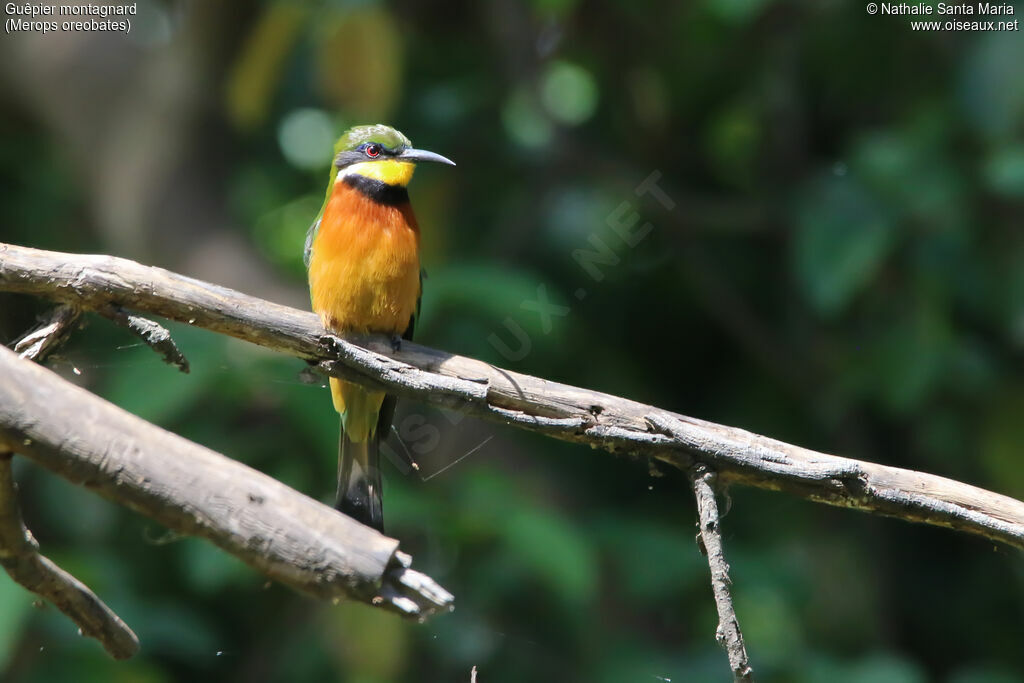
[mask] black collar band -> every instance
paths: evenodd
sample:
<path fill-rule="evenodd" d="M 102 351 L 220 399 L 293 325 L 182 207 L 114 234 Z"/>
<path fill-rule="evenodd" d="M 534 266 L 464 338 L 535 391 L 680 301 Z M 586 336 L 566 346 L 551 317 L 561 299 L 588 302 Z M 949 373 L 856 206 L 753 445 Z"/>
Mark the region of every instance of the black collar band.
<path fill-rule="evenodd" d="M 343 181 L 348 185 L 358 190 L 366 196 L 379 203 L 391 206 L 402 204 L 409 202 L 409 195 L 406 187 L 398 185 L 391 185 L 379 180 L 353 173 L 343 177 Z"/>

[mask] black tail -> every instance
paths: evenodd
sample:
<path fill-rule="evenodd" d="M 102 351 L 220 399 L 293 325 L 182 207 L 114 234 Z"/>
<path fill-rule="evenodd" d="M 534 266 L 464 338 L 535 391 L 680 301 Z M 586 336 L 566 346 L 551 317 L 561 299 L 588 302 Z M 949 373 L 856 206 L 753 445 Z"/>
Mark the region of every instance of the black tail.
<path fill-rule="evenodd" d="M 367 440 L 360 442 L 350 441 L 342 428 L 339 447 L 338 487 L 335 508 L 360 522 L 383 532 L 382 498 L 382 486 L 379 457 L 378 435 L 372 433 Z"/>

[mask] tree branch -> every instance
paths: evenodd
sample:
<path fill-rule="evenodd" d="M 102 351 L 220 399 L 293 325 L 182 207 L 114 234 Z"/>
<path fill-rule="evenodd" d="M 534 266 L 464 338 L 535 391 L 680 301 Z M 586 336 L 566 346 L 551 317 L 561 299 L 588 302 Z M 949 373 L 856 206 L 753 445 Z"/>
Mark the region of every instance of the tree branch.
<path fill-rule="evenodd" d="M 383 607 L 407 616 L 422 617 L 450 609 L 454 598 L 430 578 L 409 568 L 412 558 L 398 550 L 399 543 L 299 493 L 272 478 L 138 418 L 1 346 L 0 351 L 0 449 L 23 454 L 63 477 L 137 511 L 180 533 L 204 537 L 263 573 L 298 590 L 323 599 L 349 597 Z"/>
<path fill-rule="evenodd" d="M 86 586 L 40 553 L 38 544 L 24 524 L 17 506 L 16 489 L 11 470 L 11 453 L 0 453 L 0 564 L 15 581 L 30 591 L 47 599 L 79 626 L 82 635 L 97 639 L 113 658 L 124 659 L 132 656 L 139 650 L 139 641 L 131 629 Z"/>
<path fill-rule="evenodd" d="M 72 305 L 61 305 L 52 310 L 35 329 L 26 334 L 14 344 L 13 349 L 23 358 L 40 363 L 68 337 L 73 330 L 80 316 L 81 310 Z"/>
<path fill-rule="evenodd" d="M 189 363 L 187 359 L 177 346 L 167 329 L 155 322 L 140 316 L 129 314 L 118 306 L 111 306 L 97 311 L 112 321 L 128 330 L 161 356 L 164 362 L 177 368 L 184 373 L 188 373 L 190 369 Z"/>
<path fill-rule="evenodd" d="M 75 255 L 0 244 L 0 290 L 41 295 L 95 311 L 113 304 L 210 329 L 304 359 L 325 371 L 418 400 L 458 409 L 469 414 L 614 452 L 648 456 L 687 470 L 696 459 L 717 471 L 722 484 L 736 483 L 783 491 L 814 501 L 955 529 L 1024 549 L 1024 502 L 935 475 L 824 454 L 730 427 L 683 416 L 629 400 L 501 369 L 486 363 L 405 342 L 397 353 L 383 336 L 344 342 L 328 335 L 314 315 L 160 269 L 109 256 Z"/>
<path fill-rule="evenodd" d="M 699 541 L 709 564 L 713 592 L 719 619 L 715 637 L 726 651 L 735 683 L 753 683 L 753 673 L 745 647 L 742 634 L 732 601 L 729 567 L 725 560 L 720 527 L 720 517 L 713 482 L 716 475 L 702 465 L 696 465 L 690 473 L 690 477 L 696 498 L 698 514 Z"/>
<path fill-rule="evenodd" d="M 82 635 L 97 639 L 114 659 L 128 659 L 138 651 L 139 642 L 133 631 L 85 585 L 39 552 L 39 545 L 24 523 L 18 507 L 17 488 L 11 467 L 12 453 L 0 450 L 0 564 L 15 581 L 27 589 L 48 600 L 78 625 Z M 73 330 L 81 311 L 72 305 L 61 305 L 51 311 L 39 326 L 25 335 L 12 346 L 21 358 L 41 363 L 64 342 Z"/>

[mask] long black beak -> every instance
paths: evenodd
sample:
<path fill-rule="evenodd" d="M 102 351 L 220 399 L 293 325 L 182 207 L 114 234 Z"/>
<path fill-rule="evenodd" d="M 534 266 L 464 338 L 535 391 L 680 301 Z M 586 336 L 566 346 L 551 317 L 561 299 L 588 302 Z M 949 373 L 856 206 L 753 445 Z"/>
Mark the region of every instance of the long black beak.
<path fill-rule="evenodd" d="M 415 162 L 435 162 L 455 166 L 455 162 L 439 154 L 430 151 L 411 148 L 407 148 L 398 154 L 397 158 Z"/>

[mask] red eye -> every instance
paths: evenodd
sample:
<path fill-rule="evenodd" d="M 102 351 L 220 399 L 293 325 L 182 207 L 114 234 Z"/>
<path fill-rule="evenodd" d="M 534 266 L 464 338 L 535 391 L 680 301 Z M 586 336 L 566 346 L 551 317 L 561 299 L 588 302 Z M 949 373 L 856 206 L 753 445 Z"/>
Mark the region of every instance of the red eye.
<path fill-rule="evenodd" d="M 369 144 L 365 149 L 365 153 L 368 157 L 373 158 L 378 157 L 381 153 L 381 147 L 376 144 Z"/>

